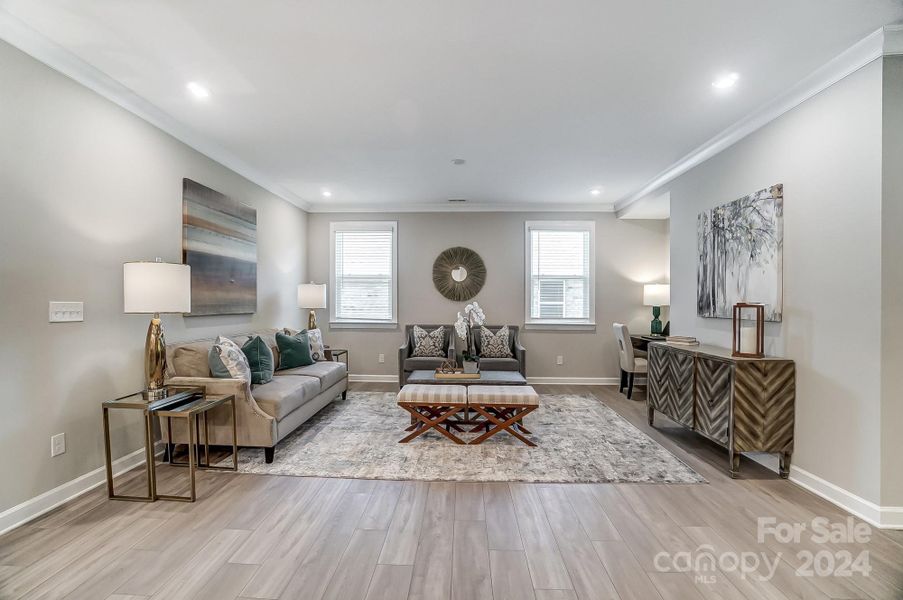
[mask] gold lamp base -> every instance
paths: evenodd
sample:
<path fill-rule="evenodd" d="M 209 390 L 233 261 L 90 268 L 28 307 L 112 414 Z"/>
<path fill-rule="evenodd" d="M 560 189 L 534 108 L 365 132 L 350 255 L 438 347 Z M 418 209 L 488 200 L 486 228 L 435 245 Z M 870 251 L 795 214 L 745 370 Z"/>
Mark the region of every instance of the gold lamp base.
<path fill-rule="evenodd" d="M 317 329 L 316 313 L 314 309 L 310 309 L 309 313 L 308 322 L 308 330 Z"/>
<path fill-rule="evenodd" d="M 166 365 L 164 330 L 159 314 L 155 313 L 150 322 L 147 334 L 145 348 L 145 370 L 146 387 L 149 393 L 158 393 L 163 391 Z"/>

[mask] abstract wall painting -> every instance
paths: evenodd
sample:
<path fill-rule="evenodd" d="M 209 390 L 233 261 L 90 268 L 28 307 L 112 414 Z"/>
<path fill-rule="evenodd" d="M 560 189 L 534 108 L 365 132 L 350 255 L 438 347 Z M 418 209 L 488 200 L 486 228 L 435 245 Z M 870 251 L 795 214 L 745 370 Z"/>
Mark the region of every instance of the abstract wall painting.
<path fill-rule="evenodd" d="M 698 214 L 697 224 L 697 314 L 702 317 L 731 318 L 732 305 L 741 301 L 765 304 L 765 321 L 778 322 L 782 321 L 783 233 L 783 184 L 777 184 L 749 195 Z"/>
<path fill-rule="evenodd" d="M 255 312 L 257 307 L 257 223 L 256 210 L 190 179 L 183 179 L 183 234 L 182 238 L 183 262 L 191 266 L 191 316 L 204 315 L 247 314 Z"/>

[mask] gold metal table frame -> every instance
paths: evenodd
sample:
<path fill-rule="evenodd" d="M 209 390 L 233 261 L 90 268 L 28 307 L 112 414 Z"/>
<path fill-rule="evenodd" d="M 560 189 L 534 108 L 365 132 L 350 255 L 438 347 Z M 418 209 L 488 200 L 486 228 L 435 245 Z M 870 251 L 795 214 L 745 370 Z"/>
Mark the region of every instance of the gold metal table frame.
<path fill-rule="evenodd" d="M 237 425 L 235 399 L 233 395 L 205 395 L 203 388 L 173 388 L 166 389 L 169 393 L 194 392 L 203 396 L 178 405 L 155 408 L 154 404 L 161 399 L 144 392 L 102 403 L 108 498 L 112 499 L 139 502 L 152 502 L 158 499 L 175 501 L 192 502 L 196 500 L 196 469 L 237 471 L 238 462 L 237 447 Z M 109 422 L 109 409 L 133 409 L 143 411 L 145 438 L 145 468 L 147 480 L 147 496 L 140 496 L 115 494 L 113 478 Z M 187 496 L 158 494 L 156 487 L 156 463 L 154 417 L 167 418 L 169 437 L 166 454 L 171 465 L 188 467 L 190 492 Z M 232 422 L 232 466 L 214 466 L 210 464 L 208 425 L 207 412 L 226 403 L 230 403 Z M 171 454 L 171 426 L 173 418 L 185 418 L 188 429 L 188 462 L 173 462 Z M 200 462 L 200 415 L 204 416 L 204 462 Z"/>

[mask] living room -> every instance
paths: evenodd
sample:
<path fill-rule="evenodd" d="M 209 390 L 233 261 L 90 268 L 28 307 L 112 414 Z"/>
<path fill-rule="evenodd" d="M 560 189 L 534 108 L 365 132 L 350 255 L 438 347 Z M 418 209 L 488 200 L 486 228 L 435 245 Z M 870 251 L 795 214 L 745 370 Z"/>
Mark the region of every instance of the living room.
<path fill-rule="evenodd" d="M 0 199 L 3 407 L 0 440 L 0 598 L 144 598 L 903 598 L 903 408 L 894 375 L 903 363 L 903 341 L 888 328 L 903 307 L 903 201 L 903 3 L 898 0 L 726 3 L 613 2 L 512 5 L 417 3 L 150 2 L 9 0 L 0 4 Z"/>

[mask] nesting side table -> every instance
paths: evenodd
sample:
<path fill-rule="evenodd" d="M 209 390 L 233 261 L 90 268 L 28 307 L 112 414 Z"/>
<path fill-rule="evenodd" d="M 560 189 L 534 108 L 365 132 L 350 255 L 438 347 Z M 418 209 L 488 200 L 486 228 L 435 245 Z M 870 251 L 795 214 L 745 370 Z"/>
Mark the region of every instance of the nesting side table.
<path fill-rule="evenodd" d="M 197 469 L 237 471 L 237 443 L 235 399 L 233 395 L 207 395 L 202 388 L 167 387 L 161 396 L 154 396 L 145 391 L 102 403 L 108 498 L 112 499 L 143 502 L 152 502 L 158 499 L 189 502 L 196 500 L 195 474 Z M 109 413 L 110 409 L 129 409 L 142 411 L 144 420 L 147 491 L 146 496 L 124 495 L 116 494 L 114 489 L 109 424 Z M 167 419 L 171 429 L 172 419 L 185 419 L 189 435 L 187 463 L 175 463 L 169 451 L 172 445 L 167 445 L 167 453 L 170 464 L 188 467 L 190 490 L 187 496 L 157 494 L 156 486 L 156 467 L 154 417 Z M 221 467 L 210 465 L 207 412 L 226 403 L 231 403 L 232 423 L 232 465 Z M 204 451 L 204 461 L 200 461 L 200 448 L 201 442 L 199 417 L 203 419 L 204 433 L 203 439 Z"/>

